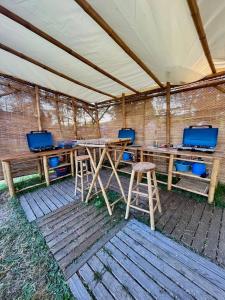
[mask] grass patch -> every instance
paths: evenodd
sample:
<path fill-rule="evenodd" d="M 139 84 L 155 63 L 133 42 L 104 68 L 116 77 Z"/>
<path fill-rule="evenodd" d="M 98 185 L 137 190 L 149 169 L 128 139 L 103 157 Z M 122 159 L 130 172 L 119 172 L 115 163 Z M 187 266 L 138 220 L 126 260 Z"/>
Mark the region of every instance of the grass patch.
<path fill-rule="evenodd" d="M 8 201 L 9 218 L 2 226 L 0 230 L 0 251 L 1 255 L 0 270 L 0 299 L 16 299 L 20 300 L 41 299 L 74 299 L 68 287 L 58 266 L 53 257 L 50 253 L 46 244 L 35 223 L 29 223 L 26 219 L 22 209 L 15 198 Z"/>

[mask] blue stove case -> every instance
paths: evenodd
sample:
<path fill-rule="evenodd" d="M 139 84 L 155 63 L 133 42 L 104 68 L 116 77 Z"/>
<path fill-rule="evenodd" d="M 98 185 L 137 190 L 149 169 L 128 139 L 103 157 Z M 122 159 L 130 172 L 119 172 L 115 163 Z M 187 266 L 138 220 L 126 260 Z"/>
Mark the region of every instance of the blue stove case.
<path fill-rule="evenodd" d="M 50 150 L 54 149 L 53 140 L 52 134 L 50 132 L 46 131 L 32 131 L 26 135 L 27 139 L 28 146 L 30 150 L 30 151 L 35 152 Z"/>

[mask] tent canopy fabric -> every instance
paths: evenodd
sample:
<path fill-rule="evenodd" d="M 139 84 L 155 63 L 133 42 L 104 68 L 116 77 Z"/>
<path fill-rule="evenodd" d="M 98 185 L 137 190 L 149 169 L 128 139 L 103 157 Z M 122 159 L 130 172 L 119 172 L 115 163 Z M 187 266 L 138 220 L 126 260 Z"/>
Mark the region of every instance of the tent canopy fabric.
<path fill-rule="evenodd" d="M 202 47 L 186 0 L 109 0 L 87 0 L 93 9 L 99 14 L 124 42 L 145 64 L 162 83 L 181 84 L 192 82 L 200 79 L 212 73 Z M 74 0 L 0 0 L 0 5 L 22 18 L 87 59 L 128 86 L 137 91 L 143 91 L 158 87 L 157 83 L 113 40 Z M 82 86 L 59 76 L 5 50 L 0 49 L 0 73 L 10 75 L 36 84 L 57 91 L 94 103 L 111 99 L 110 95 L 118 97 L 124 92 L 126 96 L 135 92 L 108 77 L 25 27 L 4 15 L 0 13 L 0 43 L 25 55 L 75 80 L 108 94 L 106 95 Z M 225 12 L 225 0 L 197 0 L 212 59 L 218 73 L 225 68 L 225 28 L 224 24 Z"/>

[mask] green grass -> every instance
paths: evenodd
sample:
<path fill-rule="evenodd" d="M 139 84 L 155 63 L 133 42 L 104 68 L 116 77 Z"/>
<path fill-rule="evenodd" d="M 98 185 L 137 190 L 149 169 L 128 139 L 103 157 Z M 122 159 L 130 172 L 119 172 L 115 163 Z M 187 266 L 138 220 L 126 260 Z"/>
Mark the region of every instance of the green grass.
<path fill-rule="evenodd" d="M 29 175 L 18 177 L 14 179 L 15 189 L 18 190 L 41 182 L 42 179 L 41 178 L 39 175 L 40 174 L 31 174 L 33 175 Z M 3 180 L 1 181 L 0 182 L 0 191 L 3 191 L 7 189 L 7 187 L 4 180 Z"/>
<path fill-rule="evenodd" d="M 10 199 L 8 205 L 8 209 L 9 219 L 0 227 L 0 251 L 1 255 L 0 266 L 0 299 L 16 299 L 20 300 L 41 299 L 74 299 L 68 287 L 58 266 L 53 257 L 50 253 L 46 244 L 36 225 L 33 223 L 28 223 L 23 212 L 16 199 Z"/>

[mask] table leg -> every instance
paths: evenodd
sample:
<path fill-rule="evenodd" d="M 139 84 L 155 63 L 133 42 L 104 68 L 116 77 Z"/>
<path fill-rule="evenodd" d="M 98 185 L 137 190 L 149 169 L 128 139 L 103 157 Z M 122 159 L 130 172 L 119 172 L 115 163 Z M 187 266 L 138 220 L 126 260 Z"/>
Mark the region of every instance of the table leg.
<path fill-rule="evenodd" d="M 213 203 L 214 199 L 215 189 L 216 189 L 218 177 L 220 164 L 220 160 L 216 158 L 214 158 L 212 168 L 211 178 L 210 182 L 208 198 L 208 202 L 209 204 Z"/>
<path fill-rule="evenodd" d="M 116 170 L 117 168 L 118 167 L 120 162 L 122 158 L 123 153 L 127 146 L 127 142 L 121 149 L 119 153 L 119 155 L 116 162 L 114 167 L 115 167 Z M 114 172 L 113 170 L 110 176 L 106 185 L 106 189 L 108 189 L 109 186 L 113 176 Z"/>
<path fill-rule="evenodd" d="M 14 197 L 16 193 L 15 194 L 15 190 L 12 176 L 11 170 L 11 166 L 10 162 L 4 162 L 4 172 L 7 180 L 6 181 L 8 185 L 9 193 L 11 197 Z"/>
<path fill-rule="evenodd" d="M 168 171 L 168 190 L 171 190 L 172 186 L 173 170 L 174 155 L 172 154 L 170 154 L 169 162 Z"/>
<path fill-rule="evenodd" d="M 41 179 L 42 177 L 42 168 L 41 161 L 39 158 L 37 161 L 37 170 L 40 177 Z"/>
<path fill-rule="evenodd" d="M 105 200 L 106 205 L 110 216 L 112 215 L 112 212 L 107 195 L 106 194 L 105 189 L 102 182 L 100 177 L 99 174 L 106 152 L 106 148 L 104 148 L 101 154 L 98 165 L 96 166 L 93 159 L 91 152 L 89 148 L 86 148 L 90 158 L 91 163 L 93 167 L 95 173 L 90 186 L 87 197 L 86 198 L 86 204 L 88 201 L 90 196 L 93 189 L 95 183 L 98 178 L 98 180 L 99 184 L 102 191 L 103 196 Z"/>
<path fill-rule="evenodd" d="M 126 198 L 122 185 L 120 180 L 116 169 L 114 165 L 111 157 L 109 153 L 108 152 L 107 150 L 106 154 L 112 167 L 113 171 L 113 174 L 114 172 L 116 178 L 122 194 L 125 204 L 127 202 L 126 199 Z"/>
<path fill-rule="evenodd" d="M 50 184 L 49 174 L 48 167 L 48 163 L 47 156 L 43 156 L 43 162 L 44 172 L 46 184 L 48 187 Z"/>
<path fill-rule="evenodd" d="M 70 153 L 70 159 L 71 169 L 71 173 L 73 177 L 75 176 L 74 167 L 74 154 L 72 150 Z"/>

